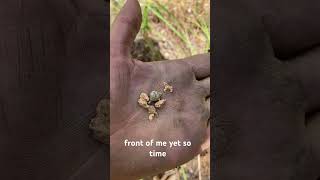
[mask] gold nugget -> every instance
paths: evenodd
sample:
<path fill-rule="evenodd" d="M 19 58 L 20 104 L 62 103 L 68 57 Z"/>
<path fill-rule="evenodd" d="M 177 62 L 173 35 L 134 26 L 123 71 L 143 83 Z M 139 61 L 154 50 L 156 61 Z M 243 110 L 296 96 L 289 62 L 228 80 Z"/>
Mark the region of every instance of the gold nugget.
<path fill-rule="evenodd" d="M 149 101 L 149 98 L 147 94 L 145 93 L 141 93 L 140 95 L 140 99 L 142 99 L 146 101 Z"/>
<path fill-rule="evenodd" d="M 148 101 L 142 100 L 144 99 L 139 99 L 138 102 L 141 107 L 142 105 L 142 107 L 147 109 L 149 106 L 147 102 Z"/>
<path fill-rule="evenodd" d="M 155 118 L 156 114 L 157 116 L 158 114 L 155 107 L 151 105 L 150 105 L 148 109 L 149 116 L 149 120 L 151 121 Z"/>
<path fill-rule="evenodd" d="M 157 113 L 156 108 L 152 105 L 151 104 L 148 108 L 148 110 L 149 114 L 153 114 L 157 115 Z"/>
<path fill-rule="evenodd" d="M 155 114 L 149 114 L 149 119 L 151 122 L 154 118 Z"/>
<path fill-rule="evenodd" d="M 166 92 L 170 91 L 168 92 L 172 93 L 173 91 L 173 86 L 170 86 L 168 83 L 164 82 L 163 81 L 164 89 L 163 91 Z"/>
<path fill-rule="evenodd" d="M 156 108 L 160 108 L 164 103 L 165 105 L 166 100 L 164 99 L 162 99 L 158 101 L 155 103 L 155 106 Z"/>
<path fill-rule="evenodd" d="M 147 108 L 145 109 L 149 108 L 148 102 L 149 98 L 147 94 L 146 93 L 142 93 L 141 92 L 140 97 L 138 100 L 138 104 L 144 108 Z"/>

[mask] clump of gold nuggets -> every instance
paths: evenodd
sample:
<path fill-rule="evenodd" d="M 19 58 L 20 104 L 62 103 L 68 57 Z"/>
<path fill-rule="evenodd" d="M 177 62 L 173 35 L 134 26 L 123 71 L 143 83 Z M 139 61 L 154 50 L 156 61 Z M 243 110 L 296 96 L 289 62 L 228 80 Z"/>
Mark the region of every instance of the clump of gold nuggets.
<path fill-rule="evenodd" d="M 138 100 L 138 104 L 142 107 L 148 110 L 148 115 L 149 113 L 148 119 L 151 121 L 156 117 L 158 116 L 157 107 L 158 109 L 160 108 L 165 104 L 166 100 L 167 99 L 162 99 L 162 93 L 154 90 L 149 93 L 149 95 L 143 91 L 140 95 Z M 173 91 L 173 86 L 169 85 L 167 82 L 163 82 L 164 87 L 163 92 L 165 93 L 169 92 L 172 93 Z"/>

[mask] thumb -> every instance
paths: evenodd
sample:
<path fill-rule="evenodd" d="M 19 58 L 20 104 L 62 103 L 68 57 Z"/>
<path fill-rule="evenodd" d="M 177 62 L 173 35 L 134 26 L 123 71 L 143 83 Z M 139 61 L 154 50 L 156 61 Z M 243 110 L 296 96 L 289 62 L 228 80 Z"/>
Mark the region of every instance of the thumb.
<path fill-rule="evenodd" d="M 130 54 L 130 49 L 136 36 L 139 31 L 141 23 L 142 16 L 141 13 L 141 9 L 138 1 L 136 0 L 127 0 L 126 4 L 124 6 L 121 10 L 119 14 L 116 18 L 112 26 L 110 37 L 110 52 L 111 56 L 129 56 Z"/>

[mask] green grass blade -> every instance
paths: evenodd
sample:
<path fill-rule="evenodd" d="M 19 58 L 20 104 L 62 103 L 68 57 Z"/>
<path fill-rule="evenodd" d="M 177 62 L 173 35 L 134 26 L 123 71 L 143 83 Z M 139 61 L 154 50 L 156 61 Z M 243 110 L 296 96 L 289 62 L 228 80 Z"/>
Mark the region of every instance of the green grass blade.
<path fill-rule="evenodd" d="M 165 18 L 156 6 L 151 6 L 150 4 L 149 8 L 152 13 L 157 16 L 160 20 L 164 22 L 166 26 L 176 34 L 186 45 L 189 49 L 192 55 L 196 54 L 195 53 L 194 46 L 193 48 L 192 44 L 189 39 L 187 33 L 181 32 L 171 23 Z M 182 27 L 181 29 L 183 29 Z"/>
<path fill-rule="evenodd" d="M 166 26 L 170 27 L 168 28 L 171 29 L 182 41 L 186 42 L 186 38 L 170 23 L 162 14 L 153 7 L 151 6 L 149 6 L 149 8 L 152 12 L 154 14 L 162 21 L 166 24 Z"/>
<path fill-rule="evenodd" d="M 187 176 L 185 170 L 185 168 L 181 166 L 180 168 L 182 176 L 184 180 L 187 180 Z"/>
<path fill-rule="evenodd" d="M 144 36 L 145 35 L 146 35 L 147 32 L 150 31 L 149 20 L 149 16 L 148 18 L 149 12 L 149 5 L 148 1 L 147 1 L 143 9 L 142 16 L 142 21 L 141 30 Z"/>

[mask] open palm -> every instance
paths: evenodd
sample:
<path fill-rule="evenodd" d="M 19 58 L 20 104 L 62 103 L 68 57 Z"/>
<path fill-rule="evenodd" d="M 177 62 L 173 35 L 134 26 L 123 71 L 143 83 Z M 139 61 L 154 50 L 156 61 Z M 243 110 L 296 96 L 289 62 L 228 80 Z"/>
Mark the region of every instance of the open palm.
<path fill-rule="evenodd" d="M 319 146 L 319 140 L 315 141 L 319 135 L 319 127 L 316 115 L 319 108 L 319 49 L 314 49 L 310 52 L 300 52 L 303 43 L 310 43 L 303 38 L 310 36 L 305 27 L 302 28 L 301 24 L 310 23 L 308 19 L 313 19 L 315 10 L 309 14 L 310 7 L 316 5 L 300 1 L 292 2 L 293 9 L 308 6 L 299 15 L 299 24 L 294 25 L 300 28 L 292 28 L 291 23 L 294 19 L 296 11 L 282 12 L 282 10 L 289 10 L 285 4 L 278 16 L 265 16 L 262 22 L 260 15 L 252 13 L 242 6 L 244 2 L 224 1 L 216 8 L 224 11 L 217 11 L 214 33 L 219 34 L 216 43 L 220 49 L 215 53 L 217 57 L 214 63 L 215 71 L 215 93 L 214 113 L 217 118 L 215 122 L 217 138 L 217 169 L 216 178 L 227 180 L 240 178 L 250 180 L 261 179 L 317 179 L 319 174 Z M 302 39 L 296 38 L 293 34 L 300 34 Z M 292 29 L 298 32 L 287 34 Z M 297 39 L 305 41 L 297 43 Z M 308 139 L 309 133 L 313 138 Z M 275 10 L 280 10 L 277 5 Z M 320 26 L 316 22 L 318 30 Z M 285 62 L 282 56 L 286 57 Z M 299 55 L 294 54 L 299 51 Z"/>
<path fill-rule="evenodd" d="M 195 56 L 181 60 L 163 61 L 147 63 L 132 59 L 129 54 L 131 46 L 140 26 L 141 20 L 141 15 L 139 3 L 135 1 L 128 1 L 114 22 L 111 33 L 111 51 L 110 53 L 111 67 L 110 71 L 111 79 L 110 93 L 111 97 L 110 103 L 111 123 L 110 129 L 111 157 L 111 172 L 113 178 L 117 178 L 140 177 L 146 175 L 163 171 L 172 168 L 189 160 L 202 150 L 201 146 L 205 141 L 208 136 L 207 127 L 207 123 L 210 116 L 209 110 L 210 80 L 210 57 L 208 54 Z M 148 112 L 136 103 L 141 92 L 149 92 L 153 90 L 163 91 L 163 82 L 167 82 L 174 87 L 173 93 L 166 93 L 163 97 L 167 100 L 163 107 L 158 110 L 159 116 L 152 121 L 148 121 Z M 191 141 L 192 145 L 189 147 L 178 147 L 174 148 L 164 147 L 124 147 L 124 139 L 137 141 L 140 140 L 147 141 L 151 139 L 165 141 Z M 166 158 L 150 157 L 149 150 L 164 151 L 167 153 Z M 121 176 L 116 170 L 121 168 Z"/>

